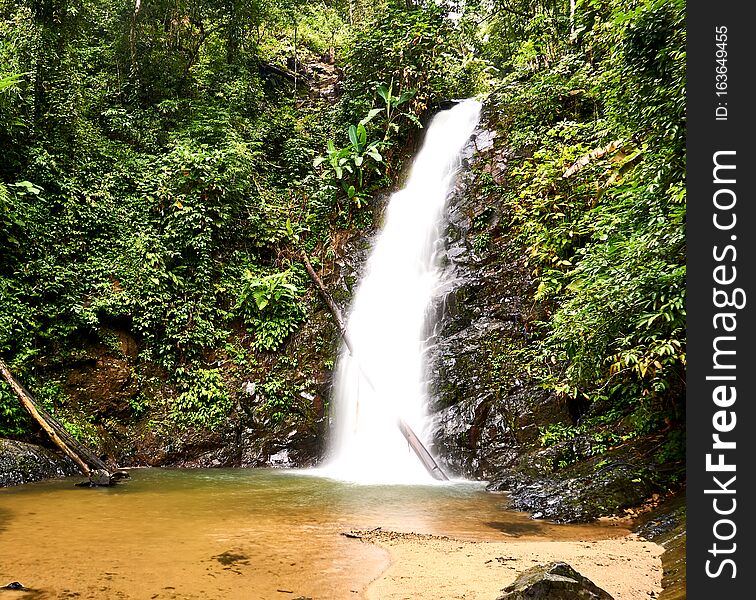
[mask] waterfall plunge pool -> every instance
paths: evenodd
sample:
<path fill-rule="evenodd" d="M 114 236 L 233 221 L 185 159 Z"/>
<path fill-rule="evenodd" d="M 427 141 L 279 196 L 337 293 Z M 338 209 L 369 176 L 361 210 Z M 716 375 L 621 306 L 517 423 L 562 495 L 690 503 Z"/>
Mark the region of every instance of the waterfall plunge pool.
<path fill-rule="evenodd" d="M 378 546 L 340 535 L 351 530 L 380 528 L 387 530 L 443 535 L 466 540 L 596 540 L 624 535 L 627 530 L 605 525 L 560 525 L 531 520 L 528 515 L 507 510 L 507 496 L 486 492 L 481 483 L 459 482 L 422 486 L 386 485 L 376 486 L 356 485 L 313 476 L 304 472 L 264 469 L 132 469 L 131 478 L 111 488 L 75 488 L 78 477 L 0 489 L 0 586 L 16 580 L 34 592 L 0 591 L 0 599 L 12 598 L 16 600 L 64 598 L 97 599 L 247 599 L 306 598 L 332 600 L 361 597 L 365 587 L 388 567 L 388 554 Z"/>

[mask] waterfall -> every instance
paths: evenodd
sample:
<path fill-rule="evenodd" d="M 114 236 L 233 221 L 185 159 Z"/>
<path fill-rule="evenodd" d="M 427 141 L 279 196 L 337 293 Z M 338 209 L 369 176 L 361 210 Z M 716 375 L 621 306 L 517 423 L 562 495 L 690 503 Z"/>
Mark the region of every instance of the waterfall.
<path fill-rule="evenodd" d="M 330 459 L 318 472 L 329 477 L 362 483 L 424 483 L 433 481 L 398 429 L 397 420 L 401 417 L 422 439 L 426 416 L 426 371 L 423 358 L 428 328 L 428 308 L 441 280 L 434 249 L 439 245 L 439 223 L 460 162 L 460 154 L 478 122 L 481 104 L 473 100 L 466 100 L 436 115 L 428 126 L 423 145 L 415 159 L 405 188 L 392 195 L 386 210 L 385 223 L 368 260 L 365 274 L 354 296 L 347 324 L 347 335 L 353 347 L 354 356 L 344 347 L 336 369 L 334 390 L 335 426 Z"/>

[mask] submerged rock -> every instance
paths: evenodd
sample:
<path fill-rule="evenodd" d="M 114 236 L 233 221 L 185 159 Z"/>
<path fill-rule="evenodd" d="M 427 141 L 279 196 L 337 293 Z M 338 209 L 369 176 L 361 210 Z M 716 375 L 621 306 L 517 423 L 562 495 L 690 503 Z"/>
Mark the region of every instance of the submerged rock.
<path fill-rule="evenodd" d="M 57 478 L 79 474 L 79 470 L 75 463 L 69 458 L 42 447 L 19 441 L 0 439 L 0 487 L 5 487 L 23 484 L 50 478 Z"/>
<path fill-rule="evenodd" d="M 536 566 L 521 573 L 514 582 L 503 590 L 504 594 L 500 595 L 496 600 L 613 600 L 612 596 L 579 573 L 568 564 L 563 562 L 552 562 L 545 565 Z"/>

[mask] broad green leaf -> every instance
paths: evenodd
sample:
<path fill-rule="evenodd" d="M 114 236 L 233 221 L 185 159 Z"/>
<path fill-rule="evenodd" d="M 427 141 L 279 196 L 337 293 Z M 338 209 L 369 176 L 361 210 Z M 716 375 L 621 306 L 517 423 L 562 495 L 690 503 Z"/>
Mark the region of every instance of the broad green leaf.
<path fill-rule="evenodd" d="M 360 148 L 366 143 L 367 139 L 367 134 L 366 129 L 364 125 L 360 123 L 357 127 L 357 137 Z"/>
<path fill-rule="evenodd" d="M 366 152 L 366 155 L 368 155 L 372 158 L 377 162 L 383 162 L 383 158 L 379 151 L 378 151 L 377 147 L 373 146 L 374 147 L 370 147 Z"/>
<path fill-rule="evenodd" d="M 376 109 L 372 109 L 368 112 L 367 116 L 360 121 L 359 124 L 364 125 L 365 125 L 371 121 L 376 116 L 382 112 L 384 110 L 381 108 L 374 108 Z"/>
<path fill-rule="evenodd" d="M 386 85 L 382 84 L 378 86 L 377 91 L 378 95 L 386 102 L 388 103 L 391 97 L 391 93 L 389 89 Z"/>
<path fill-rule="evenodd" d="M 39 187 L 28 181 L 25 180 L 11 185 L 18 188 L 23 189 L 25 193 L 29 193 L 37 195 L 43 190 Z"/>
<path fill-rule="evenodd" d="M 402 92 L 398 98 L 396 102 L 397 106 L 411 99 L 416 94 L 416 90 L 407 90 L 409 91 Z"/>
<path fill-rule="evenodd" d="M 359 141 L 356 127 L 354 125 L 350 125 L 348 131 L 349 140 L 354 147 L 359 147 Z"/>

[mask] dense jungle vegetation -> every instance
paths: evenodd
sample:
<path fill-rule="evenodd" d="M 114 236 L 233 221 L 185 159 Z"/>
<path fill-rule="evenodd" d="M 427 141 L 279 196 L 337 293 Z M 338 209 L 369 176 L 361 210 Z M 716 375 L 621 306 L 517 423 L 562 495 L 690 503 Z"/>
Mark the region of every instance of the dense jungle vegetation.
<path fill-rule="evenodd" d="M 551 390 L 580 401 L 591 418 L 543 430 L 544 445 L 568 438 L 596 422 L 625 424 L 603 440 L 609 446 L 649 431 L 664 432 L 663 458 L 679 457 L 683 447 L 685 347 L 685 3 L 681 0 L 319 0 L 0 0 L 0 356 L 54 412 L 65 415 L 66 396 L 60 371 L 94 343 L 118 350 L 116 331 L 127 331 L 139 348 L 129 361 L 136 380 L 159 382 L 133 399 L 131 419 L 161 410 L 180 426 L 214 427 L 234 407 L 237 390 L 228 385 L 229 369 L 245 369 L 268 357 L 282 356 L 290 337 L 308 321 L 317 298 L 304 270 L 301 251 L 320 269 L 340 252 L 341 233 L 370 227 L 375 194 L 392 186 L 421 132 L 420 124 L 443 100 L 480 94 L 512 153 L 506 184 L 488 184 L 510 218 L 504 225 L 521 238 L 537 281 L 541 319 L 531 324 L 527 368 Z M 0 435 L 22 437 L 31 426 L 6 385 L 0 383 Z M 265 381 L 272 415 L 299 409 L 284 380 Z M 96 415 L 65 416 L 75 435 L 98 423 Z M 321 93 L 327 76 L 340 80 L 333 94 Z"/>

